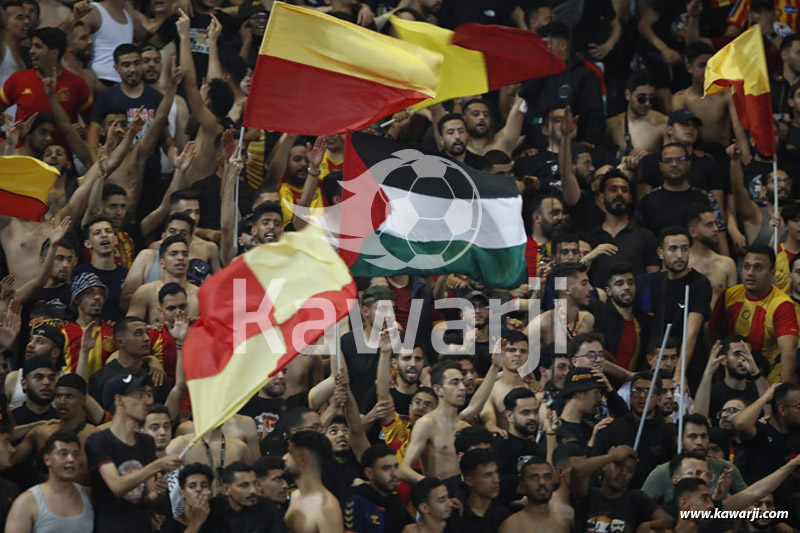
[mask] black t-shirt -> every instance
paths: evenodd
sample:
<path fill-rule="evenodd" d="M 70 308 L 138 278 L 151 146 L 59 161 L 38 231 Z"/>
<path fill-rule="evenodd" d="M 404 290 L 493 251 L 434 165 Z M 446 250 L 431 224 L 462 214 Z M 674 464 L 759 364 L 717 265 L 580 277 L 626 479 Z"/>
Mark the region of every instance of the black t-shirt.
<path fill-rule="evenodd" d="M 109 362 L 102 368 L 90 376 L 88 387 L 88 391 L 91 396 L 106 409 L 109 408 L 103 402 L 103 390 L 105 383 L 113 377 L 122 374 L 142 372 L 147 372 L 150 370 L 145 362 L 141 370 L 133 371 L 124 367 L 120 364 L 119 360 L 116 359 Z M 153 386 L 153 398 L 156 403 L 165 403 L 171 389 L 171 385 L 166 377 L 164 381 L 160 386 Z"/>
<path fill-rule="evenodd" d="M 584 421 L 580 423 L 569 422 L 562 419 L 559 427 L 556 432 L 556 436 L 558 445 L 569 443 L 574 443 L 586 448 L 589 442 L 594 427 L 589 423 Z"/>
<path fill-rule="evenodd" d="M 739 398 L 745 398 L 751 403 L 759 397 L 758 391 L 754 381 L 748 380 L 744 390 L 739 390 L 731 389 L 722 379 L 712 384 L 711 389 L 709 408 L 710 419 L 716 425 L 720 422 L 716 415 L 723 407 L 726 402 L 732 399 Z"/>
<path fill-rule="evenodd" d="M 575 51 L 583 54 L 588 51 L 588 43 L 601 44 L 607 41 L 610 36 L 610 24 L 617 16 L 610 0 L 582 0 L 583 9 L 580 20 L 572 29 L 571 48 Z M 556 15 L 557 20 L 561 20 L 560 15 Z M 554 11 L 559 11 L 557 6 Z"/>
<path fill-rule="evenodd" d="M 256 424 L 257 434 L 260 440 L 264 439 L 274 428 L 282 415 L 285 411 L 285 403 L 283 398 L 266 398 L 256 395 L 244 406 L 240 409 L 239 414 L 252 417 Z"/>
<path fill-rule="evenodd" d="M 699 155 L 691 152 L 690 159 L 690 167 L 688 173 L 688 181 L 691 186 L 706 191 L 721 190 L 725 193 L 730 193 L 730 185 L 726 183 L 719 174 L 718 169 L 712 157 L 708 154 Z M 643 182 L 654 188 L 663 185 L 663 175 L 660 169 L 660 154 L 654 153 L 642 158 L 640 165 Z"/>
<path fill-rule="evenodd" d="M 636 222 L 658 235 L 664 228 L 671 226 L 677 226 L 686 227 L 686 215 L 688 207 L 695 204 L 711 207 L 711 200 L 708 193 L 704 190 L 693 188 L 681 191 L 669 191 L 660 186 L 649 191 L 640 201 L 636 211 Z"/>
<path fill-rule="evenodd" d="M 660 266 L 661 262 L 657 254 L 657 241 L 652 232 L 630 221 L 627 226 L 618 232 L 614 237 L 602 228 L 602 223 L 596 226 L 595 230 L 589 234 L 589 241 L 593 249 L 601 244 L 608 243 L 615 245 L 618 249 L 617 253 L 611 256 L 602 254 L 593 261 L 589 274 L 592 285 L 596 287 L 604 287 L 606 282 L 609 269 L 618 262 L 623 262 L 631 265 L 635 276 L 645 274 L 648 266 Z"/>
<path fill-rule="evenodd" d="M 770 423 L 757 422 L 756 427 L 756 433 L 754 437 L 744 441 L 741 448 L 742 452 L 736 458 L 735 464 L 739 469 L 745 482 L 749 485 L 767 476 L 785 464 L 785 458 L 787 454 L 787 444 L 790 436 L 777 431 Z"/>
<path fill-rule="evenodd" d="M 627 491 L 621 497 L 614 499 L 607 498 L 603 496 L 600 489 L 591 487 L 586 496 L 579 501 L 572 503 L 575 510 L 574 531 L 578 533 L 634 533 L 642 523 L 650 520 L 656 508 L 655 502 L 643 492 L 638 490 Z"/>
<path fill-rule="evenodd" d="M 19 489 L 24 490 L 40 482 L 40 475 L 39 475 L 41 463 L 40 454 L 36 453 L 31 453 L 20 463 L 10 468 L 3 471 L 3 476 L 12 481 Z M 33 412 L 24 404 L 12 411 L 16 425 L 22 425 L 40 421 L 53 420 L 59 418 L 56 411 L 51 405 L 45 413 L 39 414 Z M 13 442 L 14 445 L 18 444 L 22 439 Z"/>
<path fill-rule="evenodd" d="M 205 524 L 210 526 L 208 530 L 217 533 L 279 533 L 285 531 L 282 518 L 276 507 L 268 501 L 261 501 L 252 507 L 244 507 L 237 511 L 232 508 L 224 495 L 220 494 L 210 500 L 210 514 Z"/>
<path fill-rule="evenodd" d="M 378 349 L 373 350 L 363 353 L 358 351 L 353 332 L 348 332 L 341 336 L 341 350 L 348 369 L 350 388 L 353 394 L 356 399 L 363 398 L 374 383 L 376 377 L 379 358 L 379 353 Z M 363 331 L 357 333 L 363 337 Z"/>
<path fill-rule="evenodd" d="M 547 457 L 547 450 L 546 441 L 544 437 L 538 442 L 528 439 L 522 439 L 510 434 L 506 440 L 501 436 L 495 437 L 492 447 L 496 455 L 500 480 L 500 493 L 497 501 L 502 505 L 507 505 L 518 498 L 516 491 L 519 481 L 519 471 L 522 465 L 534 456 Z"/>
<path fill-rule="evenodd" d="M 595 203 L 594 194 L 589 191 L 583 190 L 577 203 L 572 206 L 566 206 L 566 210 L 570 217 L 570 231 L 577 233 L 587 233 L 592 231 L 601 226 L 605 219 L 605 212 Z"/>
<path fill-rule="evenodd" d="M 33 423 L 33 422 L 44 421 L 58 418 L 56 410 L 50 405 L 44 413 L 39 414 L 32 411 L 24 404 L 11 411 L 16 425 L 23 425 Z"/>
<path fill-rule="evenodd" d="M 83 263 L 74 268 L 72 274 L 72 280 L 76 279 L 81 273 L 88 272 L 95 273 L 106 286 L 108 291 L 105 303 L 101 312 L 101 319 L 115 322 L 122 318 L 124 315 L 120 309 L 120 301 L 122 290 L 122 286 L 127 275 L 128 269 L 118 264 L 114 270 L 101 270 L 96 268 L 90 263 Z"/>
<path fill-rule="evenodd" d="M 211 175 L 194 183 L 191 188 L 199 193 L 200 217 L 199 227 L 210 229 L 220 229 L 221 201 L 221 179 L 215 175 Z M 239 210 L 243 213 L 250 213 L 255 197 L 253 189 L 246 183 L 239 181 Z"/>
<path fill-rule="evenodd" d="M 539 188 L 538 192 L 541 194 L 554 192 L 562 190 L 562 185 L 558 162 L 558 155 L 546 149 L 541 149 L 534 154 L 526 156 L 518 162 L 515 173 L 518 178 L 524 178 L 524 176 L 534 176 L 538 178 L 539 182 Z"/>
<path fill-rule="evenodd" d="M 131 446 L 117 438 L 109 428 L 87 437 L 85 446 L 91 477 L 92 498 L 95 516 L 95 531 L 127 533 L 133 531 L 150 531 L 150 510 L 142 504 L 146 489 L 144 482 L 118 499 L 103 480 L 99 470 L 101 466 L 110 463 L 114 464 L 120 476 L 139 470 L 156 459 L 155 442 L 151 436 L 138 432 L 134 433 L 135 444 Z"/>
<path fill-rule="evenodd" d="M 786 137 L 783 141 L 783 146 L 782 153 L 786 159 L 790 161 L 794 164 L 800 166 L 800 127 L 789 125 Z"/>
<path fill-rule="evenodd" d="M 513 0 L 459 0 L 458 2 L 450 1 L 443 2 L 438 17 L 441 26 L 450 29 L 454 29 L 463 24 L 469 23 L 514 25 L 510 15 L 518 3 Z"/>

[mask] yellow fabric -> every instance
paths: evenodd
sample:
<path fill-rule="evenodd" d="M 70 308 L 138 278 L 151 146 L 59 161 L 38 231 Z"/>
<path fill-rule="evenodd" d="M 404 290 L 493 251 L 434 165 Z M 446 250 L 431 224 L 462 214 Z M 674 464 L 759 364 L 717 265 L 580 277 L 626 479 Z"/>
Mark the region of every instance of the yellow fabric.
<path fill-rule="evenodd" d="M 292 222 L 293 217 L 293 213 L 290 207 L 292 205 L 296 205 L 302 194 L 302 190 L 284 182 L 279 186 L 279 194 L 281 201 L 281 206 L 283 218 L 283 226 L 286 227 Z M 323 197 L 318 184 L 309 207 L 313 215 L 322 215 L 324 206 Z"/>
<path fill-rule="evenodd" d="M 391 15 L 390 21 L 401 40 L 420 46 L 443 55 L 444 59 L 442 64 L 439 84 L 434 98 L 416 104 L 413 109 L 421 109 L 448 100 L 459 97 L 484 94 L 489 91 L 485 60 L 482 53 L 451 44 L 453 32 L 425 22 L 410 21 Z"/>
<path fill-rule="evenodd" d="M 260 245 L 246 253 L 243 258 L 252 272 L 263 286 L 273 303 L 273 327 L 250 337 L 237 347 L 223 370 L 217 375 L 187 381 L 191 397 L 196 440 L 238 412 L 256 392 L 269 382 L 268 376 L 276 367 L 279 360 L 286 352 L 286 342 L 279 327 L 298 311 L 298 306 L 318 293 L 341 290 L 352 282 L 348 268 L 318 229 L 310 225 L 300 231 L 285 233 L 278 242 Z M 278 293 L 269 282 L 274 279 L 283 279 L 283 285 Z M 333 315 L 331 325 L 335 324 L 337 318 Z"/>
<path fill-rule="evenodd" d="M 0 189 L 13 193 L 37 199 L 46 204 L 49 192 L 60 173 L 57 169 L 37 159 L 27 156 L 1 156 L 0 161 Z"/>
<path fill-rule="evenodd" d="M 765 56 L 762 33 L 759 25 L 753 25 L 739 36 L 712 56 L 708 61 L 705 72 L 705 79 L 704 96 L 724 91 L 724 86 L 715 83 L 719 80 L 743 80 L 744 95 L 759 95 L 771 92 Z"/>
<path fill-rule="evenodd" d="M 384 438 L 384 442 L 389 445 L 398 441 L 402 443 L 396 451 L 397 461 L 402 462 L 406 452 L 410 438 L 411 430 L 408 424 L 400 419 L 399 415 L 395 411 L 393 420 L 388 425 L 382 426 L 382 430 Z"/>
<path fill-rule="evenodd" d="M 367 29 L 310 9 L 295 6 L 275 1 L 259 53 L 297 63 L 362 79 L 397 88 L 416 91 L 433 97 L 438 84 L 442 60 L 442 55 L 417 46 Z"/>
<path fill-rule="evenodd" d="M 775 284 L 787 295 L 791 297 L 791 281 L 789 269 L 789 262 L 787 254 L 785 250 L 780 250 L 776 258 Z"/>

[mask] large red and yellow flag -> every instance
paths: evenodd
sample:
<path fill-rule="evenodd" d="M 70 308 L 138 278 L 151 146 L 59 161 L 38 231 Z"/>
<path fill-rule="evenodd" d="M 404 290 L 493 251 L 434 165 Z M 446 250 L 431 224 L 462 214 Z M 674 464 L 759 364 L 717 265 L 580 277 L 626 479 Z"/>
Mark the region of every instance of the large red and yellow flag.
<path fill-rule="evenodd" d="M 38 222 L 47 211 L 47 201 L 49 193 L 60 173 L 57 169 L 35 158 L 26 156 L 1 156 L 0 161 L 0 215 L 21 218 Z"/>
<path fill-rule="evenodd" d="M 183 365 L 191 398 L 196 437 L 200 436 L 222 423 L 238 411 L 279 370 L 287 365 L 302 349 L 311 344 L 348 312 L 350 302 L 356 298 L 356 286 L 344 262 L 313 226 L 300 231 L 284 234 L 278 242 L 258 246 L 239 257 L 204 283 L 199 292 L 200 318 L 191 328 L 183 347 Z"/>
<path fill-rule="evenodd" d="M 704 96 L 720 92 L 729 86 L 733 86 L 733 98 L 739 120 L 744 128 L 749 131 L 761 154 L 765 156 L 774 156 L 776 151 L 769 79 L 761 30 L 759 25 L 753 25 L 738 37 L 720 50 L 708 60 L 705 73 Z"/>
<path fill-rule="evenodd" d="M 244 118 L 244 126 L 309 135 L 325 135 L 360 129 L 415 103 L 433 97 L 438 83 L 442 58 L 440 54 L 312 10 L 275 1 L 264 36 L 257 61 Z"/>
<path fill-rule="evenodd" d="M 391 16 L 392 26 L 400 39 L 442 54 L 444 58 L 435 98 L 429 99 L 416 105 L 417 110 L 448 100 L 464 96 L 478 95 L 525 80 L 563 72 L 567 69 L 565 62 L 551 53 L 544 41 L 535 33 L 497 25 L 465 24 L 452 31 L 425 22 L 411 21 Z"/>

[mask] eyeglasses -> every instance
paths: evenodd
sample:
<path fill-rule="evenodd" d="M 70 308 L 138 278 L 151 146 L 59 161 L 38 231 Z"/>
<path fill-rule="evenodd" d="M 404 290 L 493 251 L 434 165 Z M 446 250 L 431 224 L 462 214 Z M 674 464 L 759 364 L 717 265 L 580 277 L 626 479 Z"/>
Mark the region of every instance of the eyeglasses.
<path fill-rule="evenodd" d="M 591 351 L 584 354 L 576 355 L 576 357 L 585 357 L 593 362 L 598 361 L 605 361 L 607 357 L 606 358 L 607 353 L 604 351 L 597 352 L 595 351 Z"/>
<path fill-rule="evenodd" d="M 721 410 L 716 414 L 717 418 L 722 418 L 720 417 L 724 414 L 729 415 L 734 415 L 742 411 L 742 409 L 735 407 L 729 407 Z"/>
<path fill-rule="evenodd" d="M 635 396 L 639 395 L 643 396 L 647 395 L 651 388 L 647 387 L 632 387 L 630 391 L 631 396 Z"/>
<path fill-rule="evenodd" d="M 683 163 L 687 161 L 687 157 L 686 156 L 682 156 L 680 157 L 672 157 L 662 158 L 662 163 L 667 164 L 665 165 L 678 164 Z"/>
<path fill-rule="evenodd" d="M 640 94 L 636 96 L 636 99 L 637 103 L 641 104 L 650 103 L 651 105 L 655 103 L 656 101 L 656 96 L 654 95 L 650 95 Z"/>
<path fill-rule="evenodd" d="M 424 401 L 420 399 L 416 399 L 411 402 L 411 406 L 417 407 L 421 407 L 427 409 L 431 409 L 435 407 L 433 403 L 433 402 L 428 401 Z"/>
<path fill-rule="evenodd" d="M 703 479 L 707 481 L 711 481 L 714 477 L 713 473 L 709 471 L 698 469 L 692 469 L 694 470 L 689 470 L 685 472 L 686 476 L 693 478 Z"/>
<path fill-rule="evenodd" d="M 783 403 L 785 404 L 779 404 L 785 406 L 794 408 L 800 410 L 800 403 L 794 404 L 789 404 Z"/>

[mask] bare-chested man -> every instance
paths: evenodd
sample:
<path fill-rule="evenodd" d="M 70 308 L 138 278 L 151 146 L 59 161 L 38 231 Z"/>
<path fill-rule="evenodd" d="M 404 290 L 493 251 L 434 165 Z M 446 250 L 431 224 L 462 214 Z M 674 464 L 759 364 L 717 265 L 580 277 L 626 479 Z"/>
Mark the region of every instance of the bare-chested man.
<path fill-rule="evenodd" d="M 713 309 L 718 297 L 728 288 L 737 283 L 737 272 L 735 263 L 731 257 L 720 255 L 720 237 L 713 210 L 706 206 L 698 205 L 689 207 L 687 211 L 687 226 L 693 241 L 689 256 L 689 267 L 693 268 L 708 278 L 712 289 L 711 309 Z"/>
<path fill-rule="evenodd" d="M 256 458 L 261 456 L 255 421 L 251 417 L 237 414 L 230 418 L 221 426 L 223 434 L 227 437 L 241 440 L 246 443 L 250 452 L 250 456 Z M 185 435 L 192 435 L 194 432 L 194 425 L 192 421 L 188 421 L 181 424 L 176 430 L 176 441 L 178 436 Z"/>
<path fill-rule="evenodd" d="M 289 533 L 342 533 L 344 527 L 340 504 L 334 495 L 326 489 L 321 480 L 321 471 L 324 465 L 332 460 L 332 449 L 327 437 L 315 431 L 304 430 L 296 432 L 289 437 L 289 448 L 283 458 L 286 465 L 286 472 L 296 480 L 298 489 L 291 494 L 290 503 L 285 515 L 285 524 Z"/>
<path fill-rule="evenodd" d="M 495 346 L 490 370 L 467 408 L 458 413 L 466 401 L 466 391 L 460 364 L 449 361 L 439 362 L 432 367 L 430 377 L 431 386 L 439 398 L 437 407 L 417 421 L 411 434 L 409 444 L 398 473 L 399 479 L 414 484 L 426 477 L 438 477 L 448 485 L 451 495 L 456 493 L 460 484 L 461 476 L 455 446 L 455 435 L 457 431 L 469 425 L 466 421 L 471 419 L 481 411 L 497 379 L 502 357 L 500 346 Z M 421 460 L 423 475 L 415 471 L 412 466 Z"/>
<path fill-rule="evenodd" d="M 251 459 L 250 452 L 246 443 L 240 439 L 224 435 L 222 428 L 218 427 L 211 431 L 189 449 L 184 458 L 185 464 L 201 463 L 210 467 L 214 473 L 214 482 L 212 488 L 213 494 L 219 494 L 221 487 L 221 480 L 219 474 L 224 467 L 235 462 L 244 462 L 250 465 Z M 167 445 L 166 454 L 181 454 L 194 438 L 194 432 L 176 437 Z"/>
<path fill-rule="evenodd" d="M 566 306 L 556 305 L 555 309 L 546 311 L 535 317 L 528 325 L 526 329 L 526 335 L 530 328 L 539 328 L 541 343 L 545 345 L 559 341 L 565 343 L 570 339 L 581 333 L 587 333 L 593 330 L 595 321 L 594 317 L 590 312 L 580 309 L 588 305 L 592 289 L 588 279 L 586 266 L 580 263 L 562 263 L 553 268 L 548 278 L 548 282 L 556 295 L 556 300 L 565 300 Z M 562 289 L 555 288 L 555 280 L 559 278 L 566 278 L 566 286 Z"/>
<path fill-rule="evenodd" d="M 89 67 L 93 54 L 93 42 L 87 25 L 80 21 L 78 21 L 67 34 L 68 39 L 67 46 L 62 62 L 66 69 L 83 78 L 92 91 L 97 94 L 105 90 L 106 86 L 100 82 L 96 74 Z"/>
<path fill-rule="evenodd" d="M 556 479 L 558 475 L 555 470 L 544 458 L 533 457 L 524 463 L 520 471 L 520 483 L 526 497 L 525 507 L 520 511 L 512 515 L 500 524 L 498 533 L 515 533 L 519 531 L 535 530 L 544 533 L 568 533 L 571 529 L 572 524 L 569 518 L 560 514 L 551 512 L 550 501 L 556 486 Z"/>
<path fill-rule="evenodd" d="M 180 190 L 173 193 L 170 199 L 169 214 L 182 213 L 188 215 L 192 220 L 194 224 L 191 234 L 187 239 L 190 243 L 189 256 L 191 260 L 200 260 L 208 264 L 211 272 L 216 272 L 221 268 L 219 247 L 216 243 L 208 240 L 200 235 L 201 228 L 199 228 L 200 214 L 199 194 L 193 190 Z M 152 249 L 157 250 L 160 245 L 160 240 L 149 245 Z"/>
<path fill-rule="evenodd" d="M 187 312 L 190 317 L 195 317 L 199 315 L 199 306 L 197 295 L 199 289 L 188 281 L 186 275 L 189 263 L 189 249 L 186 241 L 180 234 L 165 238 L 162 242 L 159 249 L 159 262 L 161 269 L 161 279 L 141 285 L 133 295 L 128 310 L 129 315 L 144 317 L 148 323 L 153 324 L 160 319 L 158 295 L 159 291 L 166 283 L 177 282 L 186 292 L 188 307 Z"/>
<path fill-rule="evenodd" d="M 640 153 L 657 152 L 663 144 L 664 139 L 667 116 L 653 109 L 656 99 L 656 89 L 655 82 L 648 72 L 644 71 L 632 74 L 626 85 L 625 96 L 629 106 L 625 112 L 607 119 L 607 134 L 615 145 L 619 148 L 621 155 L 632 155 L 636 150 Z"/>
<path fill-rule="evenodd" d="M 55 403 L 58 416 L 58 422 L 53 424 L 43 424 L 34 427 L 16 447 L 11 461 L 17 465 L 32 453 L 41 450 L 49 437 L 57 431 L 68 431 L 78 436 L 81 446 L 81 463 L 76 481 L 81 484 L 89 485 L 89 477 L 88 464 L 84 450 L 86 438 L 97 431 L 96 427 L 88 423 L 86 418 L 85 407 L 87 384 L 85 380 L 76 374 L 65 374 L 57 380 L 55 387 Z"/>
<path fill-rule="evenodd" d="M 502 337 L 502 363 L 503 371 L 492 390 L 490 398 L 481 411 L 481 419 L 487 430 L 507 436 L 508 422 L 504 414 L 505 410 L 504 399 L 507 393 L 514 388 L 527 387 L 518 370 L 524 366 L 528 359 L 528 340 L 523 333 L 511 329 Z"/>
<path fill-rule="evenodd" d="M 731 140 L 732 129 L 737 138 L 745 139 L 744 132 L 738 121 L 730 91 L 713 94 L 704 97 L 704 84 L 706 64 L 714 52 L 710 45 L 700 42 L 696 42 L 687 46 L 686 54 L 687 60 L 687 69 L 692 77 L 692 84 L 687 88 L 679 91 L 672 96 L 672 110 L 689 109 L 702 121 L 702 125 L 699 129 L 699 136 L 702 141 L 717 144 L 725 148 Z"/>

